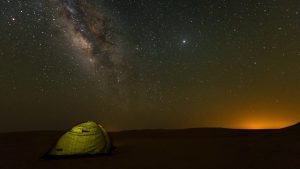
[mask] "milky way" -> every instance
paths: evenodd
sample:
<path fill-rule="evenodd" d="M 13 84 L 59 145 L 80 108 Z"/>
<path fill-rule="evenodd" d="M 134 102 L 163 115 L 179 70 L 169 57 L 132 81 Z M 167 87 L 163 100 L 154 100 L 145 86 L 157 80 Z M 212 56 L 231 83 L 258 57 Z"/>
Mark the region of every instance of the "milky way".
<path fill-rule="evenodd" d="M 119 82 L 121 77 L 124 73 L 122 69 L 124 66 L 124 59 L 122 55 L 120 39 L 121 39 L 117 32 L 117 29 L 115 25 L 113 25 L 113 19 L 100 7 L 91 1 L 83 0 L 60 0 L 55 3 L 60 7 L 59 10 L 60 16 L 57 23 L 62 26 L 63 31 L 66 37 L 68 42 L 72 45 L 75 54 L 82 62 L 81 64 L 86 66 L 90 70 L 94 72 L 92 73 L 111 76 L 115 76 Z"/>
<path fill-rule="evenodd" d="M 224 0 L 215 1 L 209 0 L 61 0 L 0 0 L 0 93 L 1 130 L 63 129 L 83 120 L 95 120 L 106 126 L 117 129 L 162 128 L 215 127 L 253 128 L 265 124 L 275 127 L 291 124 L 300 120 L 300 56 L 300 19 L 300 0 L 251 1 L 247 0 L 232 1 Z"/>

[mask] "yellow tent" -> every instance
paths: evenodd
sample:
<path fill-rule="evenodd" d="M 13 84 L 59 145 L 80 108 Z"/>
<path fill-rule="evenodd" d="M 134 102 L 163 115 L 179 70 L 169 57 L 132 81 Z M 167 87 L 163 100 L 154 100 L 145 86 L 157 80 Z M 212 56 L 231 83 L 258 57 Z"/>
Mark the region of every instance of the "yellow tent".
<path fill-rule="evenodd" d="M 59 156 L 80 155 L 86 155 L 105 154 L 110 153 L 111 149 L 111 142 L 109 137 L 107 133 L 102 126 L 99 125 L 94 122 L 89 121 L 89 122 L 82 123 L 75 126 L 69 131 L 64 134 L 60 138 L 57 142 L 54 148 L 50 151 L 48 155 L 53 156 Z"/>

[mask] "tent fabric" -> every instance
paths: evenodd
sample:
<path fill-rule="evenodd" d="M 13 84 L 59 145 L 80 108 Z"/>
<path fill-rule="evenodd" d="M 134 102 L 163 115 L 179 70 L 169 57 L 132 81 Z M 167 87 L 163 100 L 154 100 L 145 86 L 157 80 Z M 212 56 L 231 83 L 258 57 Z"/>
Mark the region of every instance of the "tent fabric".
<path fill-rule="evenodd" d="M 88 155 L 105 154 L 110 153 L 111 147 L 111 142 L 109 137 L 107 133 L 103 127 L 94 122 L 89 121 L 89 122 L 82 123 L 75 126 L 69 131 L 68 131 L 63 135 L 60 138 L 57 142 L 55 146 L 50 152 L 48 155 L 53 156 L 58 156 L 81 155 Z"/>

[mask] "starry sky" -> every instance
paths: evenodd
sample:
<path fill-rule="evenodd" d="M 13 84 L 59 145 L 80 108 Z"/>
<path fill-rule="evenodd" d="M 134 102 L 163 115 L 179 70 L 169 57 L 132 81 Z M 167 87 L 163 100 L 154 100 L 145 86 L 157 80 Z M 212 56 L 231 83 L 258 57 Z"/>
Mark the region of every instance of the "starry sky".
<path fill-rule="evenodd" d="M 52 130 L 68 128 L 76 123 L 88 120 L 98 121 L 109 130 L 118 130 L 156 128 L 223 127 L 236 128 L 274 128 L 283 127 L 300 121 L 300 1 L 294 0 L 143 0 L 0 0 L 0 113 L 1 131 L 38 130 Z"/>

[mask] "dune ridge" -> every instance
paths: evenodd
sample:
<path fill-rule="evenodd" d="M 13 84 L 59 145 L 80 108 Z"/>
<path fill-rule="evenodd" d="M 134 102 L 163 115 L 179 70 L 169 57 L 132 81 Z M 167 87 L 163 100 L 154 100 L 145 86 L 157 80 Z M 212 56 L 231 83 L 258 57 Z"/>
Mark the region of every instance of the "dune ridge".
<path fill-rule="evenodd" d="M 106 169 L 199 169 L 230 169 L 234 168 L 243 169 L 292 169 L 299 168 L 300 164 L 300 124 L 298 123 L 290 127 L 284 129 L 264 130 L 246 130 L 215 128 L 202 128 L 186 129 L 166 130 L 162 129 L 152 130 L 138 130 L 115 132 L 110 133 L 114 144 L 116 148 L 110 156 L 91 157 L 54 160 L 48 160 L 41 158 L 53 145 L 64 131 L 46 131 L 26 132 L 0 133 L 0 145 L 1 153 L 0 168 L 7 169 L 68 169 L 66 168 L 75 169 L 97 168 Z"/>

